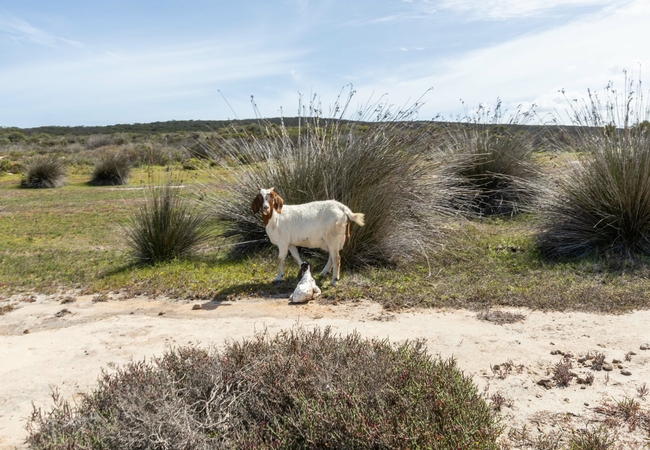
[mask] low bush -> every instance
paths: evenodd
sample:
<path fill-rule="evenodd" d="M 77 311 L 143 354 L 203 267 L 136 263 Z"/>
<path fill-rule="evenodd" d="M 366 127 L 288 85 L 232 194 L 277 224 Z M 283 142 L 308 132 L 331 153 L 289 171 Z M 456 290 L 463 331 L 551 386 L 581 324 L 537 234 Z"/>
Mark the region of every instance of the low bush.
<path fill-rule="evenodd" d="M 144 264 L 152 264 L 171 260 L 188 256 L 202 243 L 207 239 L 206 218 L 197 205 L 184 196 L 182 190 L 183 186 L 179 185 L 170 178 L 165 183 L 161 184 L 154 183 L 145 189 L 145 199 L 142 205 L 132 211 L 130 224 L 125 228 L 127 240 L 132 256 L 137 263 Z"/>
<path fill-rule="evenodd" d="M 20 183 L 22 187 L 31 188 L 54 188 L 62 186 L 65 178 L 65 170 L 63 161 L 55 156 L 49 155 L 43 155 L 41 156 L 36 156 L 26 163 L 25 170 L 23 177 Z"/>
<path fill-rule="evenodd" d="M 438 139 L 437 149 L 442 152 L 446 161 L 445 171 L 448 175 L 447 179 L 470 192 L 472 196 L 450 197 L 450 203 L 460 210 L 481 216 L 504 215 L 513 215 L 523 211 L 530 210 L 536 199 L 537 190 L 536 183 L 540 173 L 532 158 L 533 150 L 534 132 L 519 130 L 513 127 L 526 123 L 533 113 L 517 111 L 505 124 L 501 124 L 501 108 L 499 102 L 493 112 L 480 107 L 475 116 L 469 118 L 463 121 L 444 124 L 444 134 Z"/>
<path fill-rule="evenodd" d="M 582 126 L 573 133 L 569 148 L 576 152 L 576 158 L 554 184 L 553 194 L 545 204 L 546 220 L 538 236 L 539 247 L 546 255 L 576 257 L 594 254 L 630 257 L 637 255 L 650 255 L 650 135 L 644 127 L 643 122 L 635 124 L 631 118 L 640 113 L 632 109 L 635 94 L 630 92 L 622 111 L 622 120 L 615 119 L 611 112 L 619 109 L 615 103 L 619 95 L 612 90 L 606 105 L 602 107 L 597 97 L 591 96 L 591 102 L 574 111 L 574 124 Z"/>
<path fill-rule="evenodd" d="M 351 235 L 341 252 L 343 262 L 358 264 L 395 263 L 423 256 L 423 249 L 431 247 L 436 238 L 440 216 L 450 212 L 442 200 L 452 195 L 442 182 L 444 178 L 437 173 L 437 161 L 432 161 L 427 153 L 428 127 L 413 121 L 419 107 L 417 103 L 411 108 L 393 114 L 389 106 L 378 104 L 356 114 L 354 123 L 343 119 L 348 105 L 333 108 L 338 112 L 332 119 L 323 119 L 319 110 L 312 104 L 310 117 L 303 117 L 297 135 L 291 135 L 285 126 L 268 126 L 263 137 L 256 134 L 241 140 L 223 139 L 212 155 L 222 170 L 214 172 L 226 191 L 207 197 L 216 215 L 225 225 L 223 235 L 242 244 L 233 248 L 235 252 L 246 252 L 268 240 L 261 218 L 251 212 L 251 202 L 261 188 L 274 188 L 287 204 L 299 204 L 312 201 L 334 199 L 348 206 L 352 211 L 366 214 L 365 227 L 352 226 Z"/>
<path fill-rule="evenodd" d="M 131 170 L 131 163 L 125 155 L 117 152 L 106 153 L 99 157 L 94 166 L 91 180 L 89 182 L 90 185 L 100 186 L 105 185 L 121 185 L 126 184 Z"/>
<path fill-rule="evenodd" d="M 231 343 L 220 353 L 189 347 L 174 349 L 149 363 L 133 362 L 111 374 L 103 373 L 97 388 L 74 406 L 55 398 L 54 407 L 48 413 L 35 409 L 29 422 L 28 444 L 35 449 L 92 448 L 120 449 L 295 448 L 397 449 L 433 448 L 438 449 L 497 449 L 496 440 L 501 432 L 498 416 L 478 392 L 471 379 L 460 371 L 453 360 L 430 359 L 421 341 L 392 346 L 385 340 L 364 340 L 357 334 L 337 337 L 329 330 L 296 328 L 273 337 L 259 335 L 253 339 Z"/>

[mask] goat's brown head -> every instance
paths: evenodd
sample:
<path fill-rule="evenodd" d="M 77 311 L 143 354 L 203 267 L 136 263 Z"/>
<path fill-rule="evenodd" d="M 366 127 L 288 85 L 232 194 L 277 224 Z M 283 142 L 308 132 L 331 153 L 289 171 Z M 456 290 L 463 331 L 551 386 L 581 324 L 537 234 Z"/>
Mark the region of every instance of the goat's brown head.
<path fill-rule="evenodd" d="M 261 189 L 253 201 L 251 206 L 254 213 L 257 214 L 261 209 L 265 227 L 272 216 L 274 210 L 279 214 L 281 213 L 283 205 L 283 199 L 274 191 L 274 187 L 269 189 Z"/>

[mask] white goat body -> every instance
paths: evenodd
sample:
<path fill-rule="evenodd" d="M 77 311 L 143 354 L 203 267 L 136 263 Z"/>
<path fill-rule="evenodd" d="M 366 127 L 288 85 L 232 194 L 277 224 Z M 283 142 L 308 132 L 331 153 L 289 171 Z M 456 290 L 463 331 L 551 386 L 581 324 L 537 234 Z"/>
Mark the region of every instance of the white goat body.
<path fill-rule="evenodd" d="M 267 234 L 271 242 L 278 246 L 279 252 L 278 260 L 279 268 L 275 281 L 281 281 L 284 271 L 284 261 L 289 251 L 298 264 L 303 264 L 296 247 L 319 248 L 329 252 L 329 259 L 322 273 L 323 277 L 333 268 L 331 285 L 335 285 L 340 276 L 340 259 L 339 252 L 343 247 L 346 237 L 346 228 L 351 220 L 361 226 L 364 226 L 364 213 L 353 213 L 348 207 L 337 201 L 332 200 L 318 201 L 297 205 L 284 205 L 283 200 L 272 189 L 262 189 L 253 202 L 252 207 L 254 212 L 262 211 Z"/>

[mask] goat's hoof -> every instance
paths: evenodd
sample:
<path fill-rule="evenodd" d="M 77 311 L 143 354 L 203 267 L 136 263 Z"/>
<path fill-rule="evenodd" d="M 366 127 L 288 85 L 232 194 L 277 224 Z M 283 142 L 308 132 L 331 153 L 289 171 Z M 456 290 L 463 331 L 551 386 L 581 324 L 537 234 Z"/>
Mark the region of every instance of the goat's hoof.
<path fill-rule="evenodd" d="M 332 280 L 330 284 L 330 286 L 336 286 L 338 281 L 339 280 Z"/>

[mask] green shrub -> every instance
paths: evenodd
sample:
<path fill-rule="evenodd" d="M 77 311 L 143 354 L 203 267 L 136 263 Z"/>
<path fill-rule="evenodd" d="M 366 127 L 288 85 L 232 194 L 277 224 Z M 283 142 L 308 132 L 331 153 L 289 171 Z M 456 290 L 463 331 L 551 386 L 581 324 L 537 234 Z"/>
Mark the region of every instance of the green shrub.
<path fill-rule="evenodd" d="M 222 169 L 214 174 L 227 192 L 207 196 L 216 216 L 226 224 L 223 235 L 244 244 L 234 248 L 236 253 L 248 251 L 260 241 L 268 242 L 262 219 L 251 212 L 251 203 L 261 188 L 274 187 L 286 204 L 299 204 L 312 201 L 334 199 L 346 205 L 354 212 L 365 213 L 365 227 L 352 226 L 351 235 L 341 252 L 342 261 L 356 264 L 395 263 L 421 256 L 423 248 L 431 246 L 436 238 L 439 217 L 449 212 L 442 200 L 452 195 L 442 184 L 443 177 L 436 176 L 437 164 L 427 156 L 427 127 L 413 123 L 419 104 L 393 115 L 386 105 L 375 105 L 354 115 L 360 121 L 350 122 L 342 118 L 348 106 L 334 108 L 340 115 L 331 119 L 323 119 L 312 104 L 313 117 L 301 118 L 300 134 L 290 137 L 288 128 L 268 126 L 263 137 L 252 135 L 243 140 L 224 139 L 212 156 Z M 358 124 L 368 128 L 364 131 L 356 131 Z M 372 123 L 362 122 L 372 114 Z"/>
<path fill-rule="evenodd" d="M 532 112 L 517 111 L 506 124 L 500 124 L 501 116 L 500 102 L 493 113 L 480 108 L 474 117 L 468 119 L 464 122 L 452 122 L 444 125 L 444 133 L 437 146 L 442 152 L 447 163 L 445 169 L 449 180 L 473 193 L 469 196 L 451 198 L 450 202 L 458 209 L 482 216 L 499 215 L 513 215 L 525 210 L 530 210 L 535 201 L 537 191 L 535 182 L 538 178 L 539 171 L 532 159 L 533 147 L 533 132 L 525 131 L 516 131 L 515 127 L 527 121 Z"/>
<path fill-rule="evenodd" d="M 88 184 L 99 186 L 102 185 L 119 185 L 126 184 L 131 168 L 131 163 L 125 155 L 115 152 L 111 152 L 103 155 L 98 159 L 94 166 L 92 177 Z"/>
<path fill-rule="evenodd" d="M 33 158 L 27 162 L 21 183 L 21 187 L 32 188 L 54 188 L 62 186 L 65 178 L 65 171 L 63 161 L 55 156 L 49 155 L 42 155 Z"/>
<path fill-rule="evenodd" d="M 595 253 L 630 257 L 637 254 L 650 255 L 650 134 L 643 131 L 643 125 L 632 124 L 634 97 L 632 91 L 623 108 L 621 127 L 617 126 L 611 113 L 616 110 L 617 93 L 611 90 L 609 99 L 603 110 L 597 97 L 593 96 L 590 103 L 574 111 L 574 123 L 581 126 L 574 135 L 569 148 L 577 152 L 577 157 L 553 184 L 554 190 L 545 205 L 546 220 L 538 236 L 539 247 L 546 255 L 577 257 Z"/>
<path fill-rule="evenodd" d="M 150 363 L 133 362 L 111 374 L 103 373 L 97 388 L 73 407 L 57 398 L 51 411 L 46 413 L 35 409 L 30 420 L 28 443 L 33 449 L 91 448 L 121 449 L 142 448 L 157 449 L 232 448 L 265 449 L 272 448 L 419 449 L 497 449 L 496 440 L 501 432 L 496 413 L 488 406 L 469 377 L 458 369 L 454 360 L 430 359 L 421 341 L 392 346 L 385 340 L 365 340 L 354 334 L 341 337 L 333 335 L 329 329 L 308 331 L 298 328 L 272 337 L 260 335 L 253 339 L 228 344 L 220 354 L 191 347 L 177 348 Z"/>
<path fill-rule="evenodd" d="M 130 224 L 126 229 L 127 241 L 135 261 L 141 264 L 154 264 L 188 256 L 202 243 L 207 239 L 207 231 L 205 225 L 205 216 L 196 204 L 192 204 L 182 191 L 183 186 L 174 183 L 170 178 L 163 184 L 154 184 L 145 189 L 145 197 L 144 204 L 132 211 Z"/>

